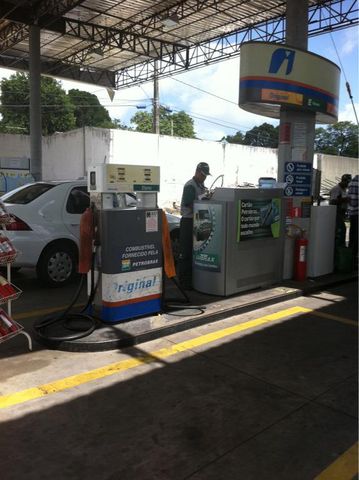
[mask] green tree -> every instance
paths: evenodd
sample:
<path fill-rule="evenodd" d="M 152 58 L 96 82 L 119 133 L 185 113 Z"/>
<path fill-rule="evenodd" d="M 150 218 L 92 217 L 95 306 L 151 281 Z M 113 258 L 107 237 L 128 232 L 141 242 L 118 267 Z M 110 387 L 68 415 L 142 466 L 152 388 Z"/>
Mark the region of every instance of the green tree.
<path fill-rule="evenodd" d="M 262 125 L 254 127 L 250 130 L 246 132 L 243 140 L 243 144 L 246 145 L 256 146 L 270 148 L 277 148 L 278 146 L 279 126 L 275 127 L 272 125 L 267 123 L 263 123 Z"/>
<path fill-rule="evenodd" d="M 120 119 L 114 119 L 113 122 L 113 126 L 112 128 L 123 130 L 133 130 L 133 129 L 125 124 L 124 125 Z"/>
<path fill-rule="evenodd" d="M 195 138 L 194 125 L 193 119 L 183 111 L 173 113 L 164 107 L 160 107 L 160 133 L 164 135 L 172 135 L 185 138 Z M 153 130 L 153 112 L 146 112 L 142 111 L 137 113 L 130 119 L 131 123 L 135 125 L 135 131 L 146 133 L 151 133 Z"/>
<path fill-rule="evenodd" d="M 338 122 L 326 128 L 321 127 L 316 129 L 315 134 L 315 152 L 324 153 L 335 155 L 358 158 L 358 139 L 359 127 L 353 123 L 348 121 L 344 121 L 342 122 Z"/>
<path fill-rule="evenodd" d="M 235 135 L 231 136 L 232 135 L 229 135 L 223 138 L 229 143 L 240 144 L 243 144 L 244 140 L 244 136 L 241 131 L 237 131 Z"/>
<path fill-rule="evenodd" d="M 21 133 L 28 134 L 30 130 L 30 118 L 29 114 L 30 106 L 30 99 L 29 78 L 28 74 L 20 73 L 16 73 L 9 78 L 1 80 L 1 105 L 0 110 L 2 117 L 0 124 L 0 131 L 8 133 Z M 58 131 L 66 131 L 75 128 L 75 124 L 74 109 L 68 97 L 58 81 L 48 77 L 41 77 L 42 131 L 42 135 L 50 135 Z"/>
<path fill-rule="evenodd" d="M 116 124 L 111 119 L 108 112 L 100 103 L 96 95 L 76 89 L 72 89 L 68 91 L 68 96 L 74 108 L 74 113 L 76 120 L 76 127 L 84 127 L 84 126 L 104 128 L 117 128 Z"/>
<path fill-rule="evenodd" d="M 135 124 L 135 131 L 145 133 L 150 133 L 153 131 L 153 127 L 152 114 L 149 113 L 144 111 L 138 111 L 140 112 L 136 112 L 134 116 L 130 119 L 131 124 Z"/>
<path fill-rule="evenodd" d="M 278 148 L 278 142 L 279 128 L 267 123 L 263 123 L 262 125 L 253 127 L 252 129 L 248 131 L 244 134 L 238 130 L 235 135 L 231 136 L 226 136 L 225 138 L 229 143 L 233 143 L 247 145 L 263 147 L 270 148 Z"/>
<path fill-rule="evenodd" d="M 187 114 L 183 111 L 179 111 L 181 112 L 174 113 L 170 115 L 169 119 L 173 121 L 173 135 L 184 138 L 196 138 L 194 127 L 194 122 L 192 118 Z"/>

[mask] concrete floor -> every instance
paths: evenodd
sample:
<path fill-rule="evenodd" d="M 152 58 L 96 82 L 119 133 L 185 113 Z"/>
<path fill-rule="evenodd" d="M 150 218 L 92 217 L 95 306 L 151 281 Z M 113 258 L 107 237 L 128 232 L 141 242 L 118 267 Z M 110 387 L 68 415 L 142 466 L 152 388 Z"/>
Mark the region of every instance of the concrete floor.
<path fill-rule="evenodd" d="M 80 352 L 94 352 L 117 349 L 145 342 L 200 325 L 204 325 L 216 320 L 226 318 L 306 294 L 344 282 L 356 280 L 355 273 L 343 274 L 337 273 L 313 279 L 308 279 L 304 282 L 286 281 L 276 285 L 259 288 L 228 297 L 222 297 L 204 294 L 193 290 L 186 293 L 192 306 L 200 306 L 200 308 L 193 308 L 183 304 L 184 296 L 172 281 L 167 280 L 163 295 L 164 299 L 162 312 L 116 324 L 108 324 L 97 322 L 96 328 L 91 334 L 77 340 L 65 341 L 55 341 L 43 340 L 34 334 L 34 339 L 39 341 L 47 348 Z M 36 280 L 34 269 L 23 269 L 14 275 L 13 282 L 22 289 L 23 293 L 14 304 L 14 319 L 22 322 L 28 330 L 33 331 L 34 321 L 56 316 L 70 305 L 78 288 L 78 281 L 64 288 L 58 289 L 45 288 Z M 68 329 L 67 322 L 58 322 L 44 332 L 47 336 L 60 337 L 74 333 Z M 71 311 L 80 311 L 87 301 L 86 281 L 83 286 L 75 306 Z M 88 329 L 89 323 L 81 320 L 81 326 Z M 173 303 L 177 303 L 177 309 L 170 308 Z"/>
<path fill-rule="evenodd" d="M 312 480 L 336 461 L 357 442 L 357 284 L 353 282 L 338 287 L 251 311 L 126 349 L 92 353 L 79 353 L 47 350 L 37 345 L 33 353 L 26 350 L 26 339 L 20 336 L 0 345 L 0 404 L 6 394 L 11 399 L 16 392 L 24 392 L 23 396 L 16 396 L 13 406 L 0 409 L 1 432 L 0 438 L 1 480 L 43 479 L 140 480 Z M 28 327 L 37 315 L 33 304 L 25 298 L 19 313 Z M 338 480 L 354 479 L 355 474 L 343 466 Z M 293 306 L 308 310 L 286 315 Z M 91 382 L 88 373 L 103 367 Z M 42 309 L 50 304 L 45 294 Z M 32 306 L 32 314 L 26 318 L 26 310 Z M 71 297 L 71 289 L 60 294 Z"/>

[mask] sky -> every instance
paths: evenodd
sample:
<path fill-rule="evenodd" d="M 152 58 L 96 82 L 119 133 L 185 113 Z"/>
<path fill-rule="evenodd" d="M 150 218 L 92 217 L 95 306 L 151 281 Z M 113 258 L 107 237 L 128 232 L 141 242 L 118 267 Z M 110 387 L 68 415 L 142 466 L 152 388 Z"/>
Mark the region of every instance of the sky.
<path fill-rule="evenodd" d="M 193 118 L 196 137 L 200 139 L 217 141 L 228 135 L 233 135 L 238 131 L 244 133 L 252 128 L 266 122 L 277 126 L 278 120 L 249 113 L 238 107 L 239 77 L 240 56 L 212 65 L 175 75 L 170 78 L 160 79 L 159 86 L 160 104 L 175 112 L 183 110 Z M 357 26 L 322 35 L 308 39 L 308 50 L 330 60 L 341 67 L 341 74 L 339 108 L 339 121 L 349 121 L 356 122 L 353 108 L 345 86 L 347 80 L 350 85 L 352 94 L 357 113 L 359 116 L 359 84 L 358 50 L 359 36 Z M 60 80 L 65 91 L 74 88 L 87 91 L 96 95 L 101 103 L 108 111 L 112 119 L 120 119 L 122 123 L 129 125 L 131 117 L 137 112 L 136 105 L 147 105 L 146 111 L 151 112 L 153 92 L 153 82 L 148 82 L 141 85 L 116 91 L 112 102 L 106 89 L 82 83 Z M 0 78 L 8 78 L 14 71 L 0 69 Z"/>

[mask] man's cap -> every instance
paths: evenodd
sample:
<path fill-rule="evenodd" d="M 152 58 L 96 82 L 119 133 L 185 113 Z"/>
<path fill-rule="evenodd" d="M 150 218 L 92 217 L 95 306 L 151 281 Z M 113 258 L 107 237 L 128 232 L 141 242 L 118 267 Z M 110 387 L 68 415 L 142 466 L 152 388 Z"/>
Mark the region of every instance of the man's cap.
<path fill-rule="evenodd" d="M 211 175 L 210 173 L 209 166 L 206 162 L 201 162 L 197 165 L 196 169 L 201 171 L 205 176 Z"/>
<path fill-rule="evenodd" d="M 341 181 L 344 182 L 350 182 L 352 178 L 351 174 L 343 174 L 341 178 Z"/>

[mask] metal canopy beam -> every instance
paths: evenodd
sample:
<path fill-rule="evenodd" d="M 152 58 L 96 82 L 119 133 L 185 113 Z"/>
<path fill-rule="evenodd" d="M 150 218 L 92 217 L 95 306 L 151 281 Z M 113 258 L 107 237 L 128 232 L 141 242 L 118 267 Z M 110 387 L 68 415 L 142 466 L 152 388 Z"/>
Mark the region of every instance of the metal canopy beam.
<path fill-rule="evenodd" d="M 105 47 L 115 48 L 155 59 L 166 58 L 168 62 L 173 63 L 176 61 L 184 68 L 188 68 L 188 48 L 184 44 L 169 42 L 142 35 L 135 34 L 124 30 L 109 27 L 99 26 L 95 24 L 69 19 L 65 19 L 65 34 L 80 39 L 90 41 Z"/>
<path fill-rule="evenodd" d="M 135 31 L 140 34 L 143 35 L 152 30 L 157 29 L 162 26 L 162 21 L 161 19 L 176 15 L 178 19 L 178 22 L 192 15 L 200 12 L 205 9 L 217 11 L 218 13 L 223 12 L 223 8 L 221 8 L 221 0 L 196 0 L 190 3 L 182 1 L 169 8 L 168 7 L 157 12 L 156 16 L 151 16 L 141 20 L 140 24 L 135 27 L 135 30 L 131 28 L 131 30 Z M 249 2 L 249 0 L 242 0 L 237 4 L 244 4 Z"/>
<path fill-rule="evenodd" d="M 41 74 L 46 75 L 50 75 L 50 71 L 53 77 L 93 84 L 108 88 L 115 88 L 116 84 L 115 77 L 115 73 L 104 70 L 94 69 L 83 69 L 79 67 L 47 61 L 41 61 Z M 4 68 L 15 69 L 13 70 L 28 72 L 29 70 L 29 58 L 10 57 L 0 56 L 0 67 Z"/>
<path fill-rule="evenodd" d="M 192 47 L 189 52 L 189 69 L 197 68 L 224 60 L 239 55 L 241 44 L 248 41 L 261 41 L 281 43 L 285 43 L 285 15 L 276 19 L 242 29 Z M 354 26 L 358 24 L 358 1 L 354 0 L 349 4 L 343 0 L 322 4 L 309 8 L 308 29 L 309 36 L 316 36 L 324 33 Z M 152 80 L 154 75 L 154 61 L 147 61 L 117 70 L 116 89 L 128 87 Z M 157 64 L 157 74 L 160 79 L 186 70 L 177 63 L 170 64 L 162 59 Z"/>
<path fill-rule="evenodd" d="M 63 22 L 59 23 L 61 15 L 61 9 L 59 14 L 53 15 L 58 10 L 58 6 L 56 5 L 57 9 L 51 8 L 51 15 L 46 12 L 50 8 L 48 5 L 43 7 L 43 13 L 40 12 L 33 9 L 22 6 L 21 10 L 14 8 L 14 4 L 5 0 L 1 0 L 0 7 L 0 18 L 6 17 L 6 19 L 17 24 L 22 24 L 22 29 L 24 26 L 29 26 L 37 22 L 37 25 L 41 27 L 45 25 L 51 25 L 51 30 L 61 33 L 63 26 Z M 74 3 L 71 1 L 71 8 L 73 8 Z"/>
<path fill-rule="evenodd" d="M 0 53 L 14 46 L 28 37 L 30 32 L 29 25 L 36 24 L 42 28 L 50 29 L 61 34 L 64 28 L 61 16 L 65 14 L 80 4 L 85 0 L 46 0 L 42 1 L 38 8 L 33 9 L 21 8 L 21 13 L 9 2 L 1 0 L 0 11 L 0 19 L 3 15 L 12 22 L 0 31 Z"/>
<path fill-rule="evenodd" d="M 285 32 L 285 25 L 283 16 L 257 24 L 253 24 L 213 39 L 189 47 L 178 42 L 171 43 L 162 40 L 159 26 L 163 18 L 174 13 L 184 21 L 205 8 L 215 16 L 217 12 L 228 16 L 230 21 L 235 20 L 230 10 L 223 10 L 223 2 L 219 0 L 205 1 L 201 0 L 181 1 L 171 7 L 136 21 L 117 18 L 125 28 L 106 27 L 61 16 L 83 2 L 83 0 L 43 0 L 33 15 L 37 17 L 43 29 L 56 32 L 65 32 L 63 39 L 68 35 L 79 40 L 77 45 L 72 44 L 66 55 L 59 60 L 59 56 L 52 58 L 43 55 L 41 73 L 57 77 L 85 82 L 118 89 L 153 80 L 154 70 L 154 61 L 158 59 L 158 77 L 164 77 L 221 61 L 239 55 L 241 43 L 250 40 L 284 42 Z M 358 0 L 331 0 L 309 7 L 308 30 L 310 36 L 353 26 L 358 24 Z M 0 55 L 0 66 L 28 71 L 27 52 L 10 48 L 27 38 L 29 26 L 12 22 L 5 26 L 0 32 L 0 49 L 11 50 Z M 101 46 L 104 60 L 110 60 L 113 52 L 128 51 L 132 56 L 119 57 L 115 64 L 111 61 L 102 63 L 107 68 L 97 68 L 89 56 L 96 46 Z M 1 8 L 5 9 L 11 7 L 11 0 L 1 1 Z M 100 9 L 93 9 L 93 15 L 101 15 Z M 242 0 L 237 3 L 244 6 L 249 0 Z M 82 9 L 88 8 L 83 4 Z"/>

